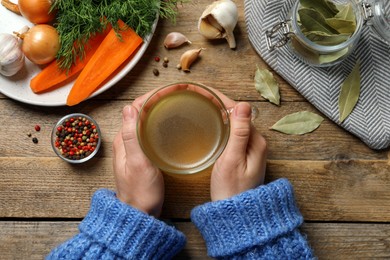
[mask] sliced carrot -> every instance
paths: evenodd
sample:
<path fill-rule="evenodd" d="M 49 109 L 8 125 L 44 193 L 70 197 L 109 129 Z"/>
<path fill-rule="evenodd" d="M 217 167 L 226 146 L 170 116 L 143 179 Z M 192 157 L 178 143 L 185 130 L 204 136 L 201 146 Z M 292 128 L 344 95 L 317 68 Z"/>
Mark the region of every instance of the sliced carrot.
<path fill-rule="evenodd" d="M 82 59 L 78 58 L 72 66 L 69 71 L 64 70 L 60 68 L 58 62 L 54 61 L 48 65 L 40 72 L 30 81 L 30 87 L 34 93 L 39 93 L 46 92 L 51 90 L 62 86 L 74 79 L 78 74 L 86 65 L 96 51 L 111 29 L 109 25 L 105 31 L 90 38 L 86 44 L 85 49 L 85 55 Z"/>
<path fill-rule="evenodd" d="M 67 98 L 67 105 L 72 106 L 77 104 L 89 97 L 114 71 L 136 51 L 143 41 L 141 37 L 123 22 L 119 19 L 118 24 L 120 29 L 119 33 L 121 37 L 119 39 L 116 32 L 112 28 L 111 30 L 101 44 L 98 49 L 82 71 L 78 77 Z"/>

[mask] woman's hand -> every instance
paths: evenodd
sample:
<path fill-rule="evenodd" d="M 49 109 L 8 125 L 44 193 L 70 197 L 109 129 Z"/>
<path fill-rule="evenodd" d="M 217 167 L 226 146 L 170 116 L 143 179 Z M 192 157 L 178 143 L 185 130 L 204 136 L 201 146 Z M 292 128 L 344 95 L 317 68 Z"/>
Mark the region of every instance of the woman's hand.
<path fill-rule="evenodd" d="M 155 217 L 160 217 L 162 207 L 164 199 L 164 183 L 161 171 L 153 165 L 150 161 L 144 154 L 137 139 L 136 128 L 136 124 L 138 116 L 138 112 L 147 94 L 134 101 L 132 105 L 126 106 L 123 110 L 122 123 L 122 127 L 114 139 L 113 148 L 113 166 L 117 190 L 117 196 L 119 200 Z"/>
<path fill-rule="evenodd" d="M 266 164 L 266 157 L 267 149 L 265 140 L 257 131 L 251 123 L 251 106 L 247 103 L 237 103 L 234 107 L 231 117 L 231 130 L 228 143 L 224 151 L 213 167 L 211 178 L 211 185 L 210 189 L 212 202 L 213 201 L 226 199 L 235 195 L 256 187 L 262 184 L 264 180 Z M 223 97 L 224 104 L 230 103 L 226 107 L 232 106 L 232 101 L 228 101 Z"/>

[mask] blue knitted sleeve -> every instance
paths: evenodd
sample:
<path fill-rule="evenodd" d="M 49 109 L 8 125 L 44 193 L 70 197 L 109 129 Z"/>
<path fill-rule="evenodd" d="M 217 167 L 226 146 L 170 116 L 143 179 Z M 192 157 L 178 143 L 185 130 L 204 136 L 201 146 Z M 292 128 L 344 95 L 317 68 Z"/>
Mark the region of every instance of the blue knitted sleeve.
<path fill-rule="evenodd" d="M 191 213 L 192 220 L 200 231 L 206 243 L 209 256 L 217 258 L 250 259 L 310 259 L 314 258 L 313 254 L 304 236 L 299 232 L 298 228 L 303 222 L 303 218 L 296 205 L 291 184 L 285 179 L 280 179 L 267 185 L 261 186 L 255 189 L 244 192 L 226 200 L 211 202 L 201 205 L 193 209 Z"/>
<path fill-rule="evenodd" d="M 117 199 L 115 193 L 105 189 L 96 191 L 93 197 L 90 210 L 79 226 L 80 233 L 56 248 L 48 255 L 46 259 L 151 259 L 170 259 L 180 251 L 184 247 L 186 240 L 183 233 L 168 225 L 142 212 L 123 203 Z"/>

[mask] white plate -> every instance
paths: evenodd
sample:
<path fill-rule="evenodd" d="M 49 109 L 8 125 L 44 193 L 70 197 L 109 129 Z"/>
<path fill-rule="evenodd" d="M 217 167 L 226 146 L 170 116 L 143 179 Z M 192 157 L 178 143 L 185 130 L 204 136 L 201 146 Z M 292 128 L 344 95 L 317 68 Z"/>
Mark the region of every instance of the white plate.
<path fill-rule="evenodd" d="M 73 84 L 73 81 L 62 87 L 46 93 L 36 94 L 29 88 L 30 81 L 42 68 L 32 63 L 26 58 L 25 67 L 15 75 L 11 77 L 6 77 L 0 74 L 0 92 L 8 97 L 18 101 L 34 105 L 43 106 L 61 106 L 66 105 L 66 100 L 69 92 Z M 122 69 L 101 87 L 91 95 L 91 97 L 95 96 L 105 91 L 111 87 L 126 75 L 138 62 L 146 50 L 150 42 L 156 27 L 158 20 L 157 18 L 153 26 L 152 33 L 148 36 L 144 38 L 144 42 L 134 57 L 126 64 L 122 65 Z M 26 25 L 30 27 L 33 25 L 26 20 L 26 19 L 9 11 L 0 5 L 0 33 L 11 33 L 19 30 Z"/>

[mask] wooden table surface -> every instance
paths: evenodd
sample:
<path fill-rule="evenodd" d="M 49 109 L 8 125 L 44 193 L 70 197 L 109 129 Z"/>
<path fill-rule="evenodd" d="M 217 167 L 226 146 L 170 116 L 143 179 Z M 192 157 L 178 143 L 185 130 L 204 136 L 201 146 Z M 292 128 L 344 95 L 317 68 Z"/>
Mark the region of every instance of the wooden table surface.
<path fill-rule="evenodd" d="M 285 135 L 268 129 L 278 120 L 289 113 L 305 110 L 320 113 L 297 92 L 281 78 L 274 74 L 280 85 L 282 103 L 279 107 L 264 100 L 254 88 L 254 73 L 257 67 L 270 69 L 256 53 L 249 42 L 245 25 L 243 1 L 238 1 L 239 21 L 235 31 L 238 49 L 230 50 L 224 40 L 211 42 L 204 39 L 197 31 L 197 20 L 210 1 L 194 0 L 179 7 L 179 14 L 176 25 L 166 20 L 160 20 L 154 37 L 144 56 L 132 71 L 106 92 L 75 107 L 40 107 L 20 103 L 0 94 L 0 259 L 42 259 L 53 247 L 69 238 L 77 232 L 77 226 L 88 211 L 91 195 L 99 188 L 114 188 L 112 165 L 112 144 L 114 136 L 120 127 L 122 108 L 137 97 L 159 86 L 178 81 L 197 81 L 216 88 L 233 99 L 249 102 L 261 111 L 254 124 L 267 140 L 269 148 L 266 183 L 284 176 L 291 181 L 295 189 L 297 202 L 305 219 L 302 231 L 306 233 L 316 255 L 321 259 L 390 258 L 390 150 L 376 151 L 370 149 L 358 139 L 328 119 L 313 133 L 301 136 Z M 196 205 L 209 201 L 209 182 L 210 170 L 190 176 L 165 175 L 166 197 L 162 217 L 170 220 L 188 236 L 188 244 L 176 259 L 204 259 L 207 255 L 203 240 L 189 219 L 190 210 Z M 98 156 L 91 161 L 82 165 L 70 165 L 56 157 L 50 145 L 50 131 L 59 118 L 71 112 L 80 112 L 88 114 L 97 120 L 102 130 L 103 144 Z M 207 48 L 193 66 L 190 74 L 175 69 L 180 57 L 185 50 L 200 47 Z M 163 46 L 164 37 L 171 31 L 183 32 L 193 43 L 182 48 L 168 51 Z M 170 61 L 167 69 L 153 60 L 155 56 L 168 57 Z M 39 138 L 39 144 L 34 144 L 28 136 L 28 131 Z M 157 78 L 152 72 L 155 67 L 161 72 Z M 36 124 L 41 126 L 41 132 L 33 131 Z"/>

